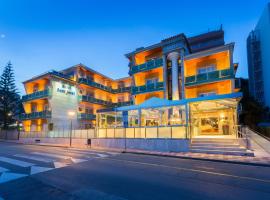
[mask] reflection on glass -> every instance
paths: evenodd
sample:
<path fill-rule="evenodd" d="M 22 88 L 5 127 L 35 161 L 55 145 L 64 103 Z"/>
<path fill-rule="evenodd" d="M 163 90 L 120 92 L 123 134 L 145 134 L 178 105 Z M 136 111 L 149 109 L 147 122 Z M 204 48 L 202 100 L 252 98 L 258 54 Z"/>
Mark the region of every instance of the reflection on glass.
<path fill-rule="evenodd" d="M 138 127 L 139 125 L 139 114 L 138 110 L 130 110 L 132 111 L 128 111 L 128 127 Z"/>

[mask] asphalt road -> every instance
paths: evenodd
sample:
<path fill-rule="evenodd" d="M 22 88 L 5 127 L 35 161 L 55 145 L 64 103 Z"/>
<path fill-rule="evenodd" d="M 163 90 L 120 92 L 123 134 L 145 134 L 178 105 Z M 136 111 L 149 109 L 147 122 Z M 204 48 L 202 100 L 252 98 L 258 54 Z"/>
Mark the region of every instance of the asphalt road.
<path fill-rule="evenodd" d="M 6 143 L 0 142 L 0 199 L 40 199 L 62 199 L 66 200 L 71 199 L 123 200 L 128 199 L 148 200 L 152 199 L 157 200 L 162 199 L 166 200 L 177 199 L 205 199 L 209 200 L 216 199 L 224 199 L 228 200 L 233 199 L 241 200 L 256 199 L 270 199 L 270 167 L 264 167 L 195 160 L 120 153 L 73 149 Z"/>

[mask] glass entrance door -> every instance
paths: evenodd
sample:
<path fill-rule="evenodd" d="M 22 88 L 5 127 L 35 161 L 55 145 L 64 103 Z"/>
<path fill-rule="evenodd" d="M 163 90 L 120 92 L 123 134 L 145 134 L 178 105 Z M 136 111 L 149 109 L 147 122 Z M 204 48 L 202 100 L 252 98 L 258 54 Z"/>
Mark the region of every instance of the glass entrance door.
<path fill-rule="evenodd" d="M 236 108 L 230 107 L 222 107 L 221 103 L 215 102 L 200 102 L 198 103 L 194 103 L 189 106 L 191 110 L 190 115 L 191 131 L 192 137 L 216 137 L 214 136 L 221 137 L 229 137 L 235 135 L 234 127 L 236 123 Z"/>

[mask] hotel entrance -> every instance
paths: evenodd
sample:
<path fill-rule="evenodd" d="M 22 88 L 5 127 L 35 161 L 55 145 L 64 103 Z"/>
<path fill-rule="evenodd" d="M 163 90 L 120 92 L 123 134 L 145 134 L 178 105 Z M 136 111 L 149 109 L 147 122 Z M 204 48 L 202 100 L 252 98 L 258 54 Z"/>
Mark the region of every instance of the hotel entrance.
<path fill-rule="evenodd" d="M 190 114 L 191 136 L 197 138 L 217 137 L 218 138 L 230 138 L 235 137 L 235 132 L 234 128 L 237 123 L 237 118 L 236 114 L 237 108 L 237 101 L 234 99 L 225 99 L 221 100 L 206 101 L 190 103 Z"/>

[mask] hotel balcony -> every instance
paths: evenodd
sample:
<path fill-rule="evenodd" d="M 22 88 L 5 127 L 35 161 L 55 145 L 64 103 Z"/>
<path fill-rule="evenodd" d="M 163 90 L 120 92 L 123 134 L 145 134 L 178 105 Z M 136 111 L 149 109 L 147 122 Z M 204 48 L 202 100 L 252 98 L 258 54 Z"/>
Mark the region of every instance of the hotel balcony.
<path fill-rule="evenodd" d="M 159 91 L 163 90 L 164 88 L 163 82 L 156 82 L 158 83 L 154 83 L 141 86 L 136 86 L 138 87 L 134 86 L 132 88 L 132 92 L 131 90 L 132 95 L 143 93 L 145 93 Z"/>
<path fill-rule="evenodd" d="M 115 103 L 113 103 L 109 101 L 102 100 L 94 98 L 95 97 L 88 96 L 82 95 L 84 96 L 79 96 L 79 101 L 87 102 L 96 104 L 103 105 L 110 107 L 115 107 L 126 106 L 131 105 L 134 103 L 131 101 L 127 101 Z"/>
<path fill-rule="evenodd" d="M 51 111 L 40 111 L 42 112 L 37 112 L 27 113 L 21 114 L 19 117 L 20 120 L 27 120 L 38 119 L 42 119 L 51 118 Z"/>
<path fill-rule="evenodd" d="M 163 65 L 163 60 L 162 58 L 158 58 L 158 59 L 151 60 L 143 64 L 135 66 L 132 66 L 129 72 L 130 75 L 134 75 L 133 74 L 141 72 L 146 71 L 160 67 Z"/>
<path fill-rule="evenodd" d="M 189 76 L 185 78 L 185 85 L 188 86 L 200 84 L 206 83 L 219 81 L 227 79 L 234 78 L 234 71 L 231 69 L 226 69 L 222 70 L 218 70 L 206 73 L 198 74 L 193 76 Z"/>
<path fill-rule="evenodd" d="M 96 119 L 96 115 L 92 114 L 83 113 L 79 113 L 78 115 L 78 119 L 85 120 L 95 120 Z"/>
<path fill-rule="evenodd" d="M 106 91 L 111 93 L 115 93 L 130 92 L 131 87 L 123 87 L 116 89 L 112 89 L 111 87 L 102 85 L 102 84 L 97 83 L 90 79 L 83 78 L 79 78 L 79 83 L 87 85 L 93 87 Z"/>
<path fill-rule="evenodd" d="M 125 101 L 123 102 L 113 103 L 113 105 L 112 103 L 113 107 L 117 107 L 128 106 L 133 104 L 133 101 Z"/>
<path fill-rule="evenodd" d="M 50 89 L 46 89 L 46 90 L 35 92 L 34 93 L 22 96 L 22 101 L 25 102 L 31 100 L 39 99 L 42 98 L 46 98 L 50 96 L 51 94 L 51 93 Z"/>
<path fill-rule="evenodd" d="M 131 87 L 121 87 L 117 89 L 112 89 L 112 93 L 117 93 L 130 92 L 131 91 Z"/>
<path fill-rule="evenodd" d="M 82 95 L 84 96 L 79 96 L 79 100 L 85 102 L 93 103 L 96 104 L 110 106 L 112 103 L 109 101 L 107 101 L 99 99 L 93 98 L 95 97 L 88 96 Z"/>

